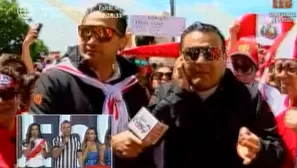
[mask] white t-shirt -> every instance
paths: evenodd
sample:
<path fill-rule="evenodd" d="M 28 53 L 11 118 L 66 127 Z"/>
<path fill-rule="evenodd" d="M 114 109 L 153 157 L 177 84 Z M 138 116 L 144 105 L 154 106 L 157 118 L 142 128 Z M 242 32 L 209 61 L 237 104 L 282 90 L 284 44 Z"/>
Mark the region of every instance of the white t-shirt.
<path fill-rule="evenodd" d="M 44 160 L 45 160 L 42 154 L 42 152 L 41 152 L 39 153 L 35 156 L 36 157 L 31 158 L 26 161 L 26 166 L 31 167 L 38 167 L 46 165 L 44 164 Z M 39 142 L 40 144 L 43 139 L 39 138 L 37 139 L 35 139 L 34 142 L 35 146 L 31 151 L 34 150 L 35 147 L 37 146 L 38 146 Z M 48 150 L 47 143 L 45 140 L 45 148 L 47 152 Z M 26 146 L 22 146 L 22 150 L 26 150 L 27 147 Z"/>

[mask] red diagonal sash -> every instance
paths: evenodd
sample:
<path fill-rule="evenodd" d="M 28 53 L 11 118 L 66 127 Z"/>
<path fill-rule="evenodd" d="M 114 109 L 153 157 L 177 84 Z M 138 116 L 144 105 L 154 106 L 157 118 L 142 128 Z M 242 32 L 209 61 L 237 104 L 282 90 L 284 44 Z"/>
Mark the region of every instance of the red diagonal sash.
<path fill-rule="evenodd" d="M 44 145 L 46 141 L 44 139 L 40 141 L 39 144 L 36 145 L 30 152 L 26 158 L 26 162 L 27 161 L 31 158 L 33 158 L 38 154 L 40 153 L 42 149 L 42 145 Z"/>

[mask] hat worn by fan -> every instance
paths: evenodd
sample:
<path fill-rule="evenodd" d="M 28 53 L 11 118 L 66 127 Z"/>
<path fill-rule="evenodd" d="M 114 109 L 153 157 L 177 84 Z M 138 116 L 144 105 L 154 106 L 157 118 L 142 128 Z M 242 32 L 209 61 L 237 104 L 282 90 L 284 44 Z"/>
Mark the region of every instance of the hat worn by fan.
<path fill-rule="evenodd" d="M 280 59 L 290 59 L 297 60 L 297 23 L 290 31 L 282 35 L 280 39 L 279 37 L 273 46 L 274 50 L 273 52 L 275 60 Z"/>
<path fill-rule="evenodd" d="M 230 49 L 229 54 L 229 56 L 232 57 L 239 55 L 244 55 L 248 57 L 255 65 L 257 65 L 259 64 L 258 53 L 257 43 L 256 43 L 252 41 L 244 40 L 240 40 Z"/>

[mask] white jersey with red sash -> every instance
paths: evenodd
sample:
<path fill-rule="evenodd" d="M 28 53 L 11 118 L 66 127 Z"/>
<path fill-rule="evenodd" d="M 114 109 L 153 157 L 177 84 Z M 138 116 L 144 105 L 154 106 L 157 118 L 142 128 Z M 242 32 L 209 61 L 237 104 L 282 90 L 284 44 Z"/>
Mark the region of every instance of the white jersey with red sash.
<path fill-rule="evenodd" d="M 264 84 L 259 84 L 259 90 L 261 93 L 263 97 L 266 101 L 270 107 L 272 112 L 273 112 L 274 116 L 278 116 L 281 111 L 282 107 L 282 104 L 279 102 L 283 102 L 286 96 L 281 94 L 279 90 L 278 89 L 271 86 L 266 83 L 262 83 Z"/>
<path fill-rule="evenodd" d="M 33 143 L 34 143 L 34 146 L 29 153 L 26 158 L 26 166 L 31 167 L 37 167 L 44 166 L 44 160 L 45 160 L 42 154 L 43 147 L 45 147 L 46 152 L 47 150 L 47 145 L 46 140 L 39 138 L 37 139 L 35 139 Z M 28 145 L 27 143 L 24 147 L 23 145 L 23 150 L 26 150 Z"/>
<path fill-rule="evenodd" d="M 113 115 L 112 126 L 112 130 L 111 130 L 113 135 L 128 129 L 127 128 L 127 125 L 129 121 L 129 116 L 128 112 L 127 107 L 124 100 L 123 99 L 122 94 L 126 91 L 132 86 L 138 82 L 138 81 L 134 75 L 129 77 L 128 77 L 122 81 L 113 85 L 100 82 L 99 80 L 86 75 L 75 67 L 72 64 L 68 58 L 63 58 L 60 63 L 57 64 L 49 69 L 56 68 L 68 73 L 79 78 L 82 81 L 87 84 L 95 87 L 102 90 L 105 96 L 105 99 L 102 111 L 102 114 Z"/>
<path fill-rule="evenodd" d="M 290 108 L 289 100 L 287 96 L 284 96 L 284 99 L 280 102 L 279 103 L 281 104 L 280 111 L 276 117 L 277 124 L 279 133 L 282 138 L 283 139 L 287 149 L 288 153 L 285 158 L 285 159 L 281 168 L 297 168 L 297 158 L 296 160 L 297 154 L 297 133 L 291 128 L 287 127 L 285 120 L 286 114 L 287 112 Z"/>

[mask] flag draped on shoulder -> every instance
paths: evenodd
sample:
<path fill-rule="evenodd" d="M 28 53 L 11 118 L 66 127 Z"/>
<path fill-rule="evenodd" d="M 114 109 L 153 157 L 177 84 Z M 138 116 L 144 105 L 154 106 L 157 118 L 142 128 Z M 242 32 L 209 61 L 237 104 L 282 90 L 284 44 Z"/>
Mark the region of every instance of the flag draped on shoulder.
<path fill-rule="evenodd" d="M 134 85 L 138 82 L 137 78 L 133 75 L 124 79 L 124 80 L 113 85 L 105 83 L 103 83 L 97 79 L 92 77 L 88 76 L 72 65 L 72 64 L 68 58 L 64 58 L 62 61 L 49 69 L 48 70 L 55 68 L 61 70 L 79 78 L 82 81 L 87 84 L 102 90 L 105 96 L 106 96 L 105 99 L 102 114 L 112 115 L 113 116 L 112 125 L 113 123 L 112 130 L 112 134 L 115 134 L 123 131 L 127 129 L 127 125 L 129 120 L 129 116 L 126 104 L 124 100 L 123 99 L 123 93 L 127 91 L 130 87 Z"/>
<path fill-rule="evenodd" d="M 42 140 L 38 142 L 35 146 L 29 153 L 26 158 L 26 162 L 27 161 L 32 158 L 36 157 L 42 150 L 42 146 L 46 144 L 46 142 L 43 138 Z"/>

